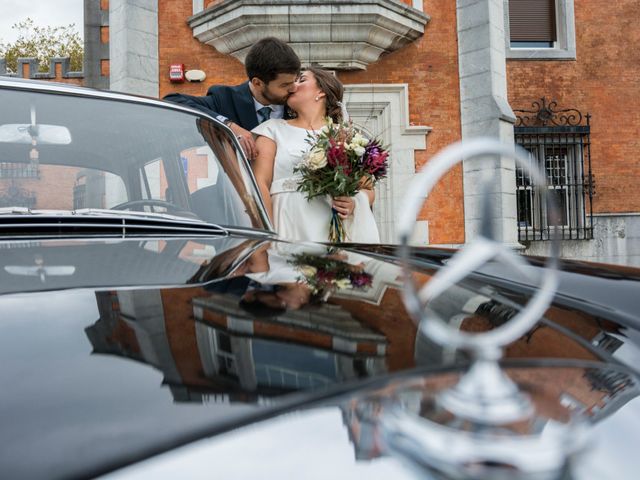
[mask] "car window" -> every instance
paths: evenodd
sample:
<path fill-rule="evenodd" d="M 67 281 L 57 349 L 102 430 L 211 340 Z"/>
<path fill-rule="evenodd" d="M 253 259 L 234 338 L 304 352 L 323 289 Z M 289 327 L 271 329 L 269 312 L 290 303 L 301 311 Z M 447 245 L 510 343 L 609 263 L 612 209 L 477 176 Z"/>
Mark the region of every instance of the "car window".
<path fill-rule="evenodd" d="M 169 184 L 168 186 L 167 176 L 164 170 L 164 165 L 162 159 L 155 159 L 144 165 L 139 171 L 141 195 L 142 199 L 152 199 L 167 200 L 167 196 L 171 194 L 168 192 Z"/>
<path fill-rule="evenodd" d="M 54 165 L 37 165 L 6 161 L 0 163 L 0 208 L 6 207 L 43 208 L 38 205 L 46 205 L 45 209 L 62 210 L 74 210 L 84 208 L 109 208 L 126 200 L 126 189 L 122 178 L 108 172 L 101 172 L 97 170 L 77 167 Z M 109 184 L 109 189 L 97 188 L 95 180 L 101 177 L 103 185 Z"/>
<path fill-rule="evenodd" d="M 258 193 L 246 162 L 238 152 L 225 131 L 206 118 L 157 105 L 149 105 L 113 99 L 96 98 L 49 93 L 5 89 L 0 91 L 0 207 L 25 207 L 36 210 L 74 210 L 82 208 L 108 209 L 164 213 L 199 219 L 227 226 L 250 227 L 264 229 L 266 224 Z"/>

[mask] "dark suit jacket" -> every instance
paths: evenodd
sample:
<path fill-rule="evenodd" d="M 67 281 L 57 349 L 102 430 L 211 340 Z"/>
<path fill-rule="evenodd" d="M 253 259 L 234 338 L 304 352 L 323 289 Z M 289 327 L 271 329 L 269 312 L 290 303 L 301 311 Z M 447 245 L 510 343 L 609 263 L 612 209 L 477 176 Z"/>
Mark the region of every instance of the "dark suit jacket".
<path fill-rule="evenodd" d="M 165 100 L 190 106 L 200 110 L 216 118 L 221 115 L 231 120 L 247 130 L 251 130 L 259 124 L 252 95 L 249 88 L 249 81 L 237 86 L 213 86 L 208 89 L 206 96 L 194 96 L 183 94 L 173 93 L 164 97 Z"/>

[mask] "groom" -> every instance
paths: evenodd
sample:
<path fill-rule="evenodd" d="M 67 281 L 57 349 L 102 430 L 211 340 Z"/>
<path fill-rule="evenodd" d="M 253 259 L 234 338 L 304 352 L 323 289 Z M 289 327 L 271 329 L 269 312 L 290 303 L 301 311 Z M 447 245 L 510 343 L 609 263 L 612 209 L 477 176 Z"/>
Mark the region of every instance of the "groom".
<path fill-rule="evenodd" d="M 295 81 L 300 71 L 301 65 L 300 60 L 289 45 L 273 37 L 262 39 L 253 45 L 246 56 L 245 65 L 248 81 L 238 86 L 211 86 L 204 97 L 176 93 L 172 93 L 164 97 L 165 100 L 194 107 L 212 116 L 229 127 L 237 137 L 248 158 L 253 160 L 257 154 L 256 144 L 250 130 L 269 118 L 285 118 L 284 106 L 290 94 L 296 91 Z"/>

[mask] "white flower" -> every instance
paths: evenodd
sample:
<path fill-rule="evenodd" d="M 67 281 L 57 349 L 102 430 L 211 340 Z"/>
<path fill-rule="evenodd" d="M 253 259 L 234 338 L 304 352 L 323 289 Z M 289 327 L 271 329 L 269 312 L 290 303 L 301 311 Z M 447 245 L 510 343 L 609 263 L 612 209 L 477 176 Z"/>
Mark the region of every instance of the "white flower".
<path fill-rule="evenodd" d="M 306 160 L 306 164 L 310 170 L 316 170 L 322 168 L 327 165 L 327 160 L 325 152 L 321 149 L 315 148 L 308 153 Z"/>
<path fill-rule="evenodd" d="M 357 145 L 353 150 L 358 157 L 360 157 L 365 154 L 366 149 L 362 146 Z"/>
<path fill-rule="evenodd" d="M 340 279 L 335 282 L 337 288 L 340 289 L 345 289 L 350 287 L 351 285 L 351 283 L 349 279 Z"/>
<path fill-rule="evenodd" d="M 317 269 L 314 267 L 309 265 L 305 265 L 300 267 L 299 270 L 302 274 L 303 275 L 307 278 L 313 277 L 317 273 Z"/>
<path fill-rule="evenodd" d="M 352 139 L 352 143 L 359 145 L 362 147 L 366 147 L 368 145 L 369 141 L 367 138 L 363 137 L 360 133 L 356 133 L 353 137 Z"/>

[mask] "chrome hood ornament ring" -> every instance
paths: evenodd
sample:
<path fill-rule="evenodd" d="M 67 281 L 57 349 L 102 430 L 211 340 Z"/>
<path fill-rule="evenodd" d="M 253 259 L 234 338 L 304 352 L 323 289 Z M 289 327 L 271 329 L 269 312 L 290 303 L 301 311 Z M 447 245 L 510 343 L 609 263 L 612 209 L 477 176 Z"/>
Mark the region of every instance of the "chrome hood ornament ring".
<path fill-rule="evenodd" d="M 406 308 L 418 324 L 419 331 L 443 347 L 461 349 L 470 353 L 472 360 L 469 370 L 461 375 L 454 386 L 444 388 L 412 386 L 400 386 L 398 391 L 412 392 L 430 400 L 414 413 L 391 402 L 378 419 L 387 449 L 396 452 L 424 471 L 433 468 L 439 471 L 453 473 L 456 478 L 492 478 L 501 469 L 501 478 L 557 478 L 573 456 L 582 451 L 587 439 L 587 429 L 583 418 L 576 418 L 567 411 L 568 422 L 554 422 L 558 427 L 541 433 L 531 426 L 539 422 L 546 423 L 551 420 L 537 406 L 528 392 L 523 391 L 502 369 L 498 361 L 502 356 L 504 347 L 522 337 L 536 325 L 551 304 L 558 286 L 558 236 L 552 235 L 552 254 L 547 260 L 543 269 L 529 265 L 525 259 L 494 237 L 491 228 L 490 205 L 485 194 L 483 202 L 483 221 L 480 234 L 461 249 L 421 287 L 417 286 L 410 265 L 409 241 L 419 212 L 426 198 L 443 175 L 462 160 L 482 156 L 511 157 L 530 177 L 533 185 L 540 189 L 543 204 L 554 214 L 557 210 L 547 190 L 543 173 L 532 167 L 528 152 L 514 145 L 503 144 L 493 139 L 478 138 L 449 146 L 432 158 L 409 186 L 399 224 L 401 243 L 400 250 L 405 278 L 403 294 Z M 538 286 L 532 291 L 530 300 L 509 321 L 486 332 L 472 333 L 461 331 L 440 318 L 428 304 L 490 262 L 499 262 L 511 270 L 530 277 L 533 272 L 540 276 Z"/>
<path fill-rule="evenodd" d="M 557 241 L 553 240 L 553 253 L 546 262 L 539 287 L 517 315 L 502 325 L 481 334 L 467 333 L 450 326 L 427 308 L 429 303 L 488 262 L 497 261 L 526 276 L 530 267 L 524 259 L 510 248 L 493 238 L 490 226 L 490 207 L 485 195 L 482 231 L 478 237 L 464 247 L 419 290 L 416 285 L 409 267 L 409 240 L 421 206 L 441 177 L 462 160 L 482 156 L 514 157 L 517 165 L 530 175 L 532 182 L 540 188 L 542 199 L 550 208 L 555 208 L 548 195 L 543 174 L 532 166 L 528 152 L 514 145 L 507 145 L 492 139 L 481 138 L 450 145 L 431 159 L 410 185 L 407 195 L 408 203 L 403 210 L 399 225 L 401 248 L 405 278 L 403 296 L 408 310 L 419 325 L 421 332 L 440 345 L 468 351 L 474 359 L 470 370 L 455 387 L 443 393 L 439 398 L 444 406 L 459 415 L 479 422 L 498 423 L 526 418 L 531 412 L 532 407 L 526 395 L 522 394 L 501 370 L 497 362 L 502 355 L 503 347 L 521 337 L 533 328 L 552 302 L 558 284 L 557 263 Z"/>
<path fill-rule="evenodd" d="M 441 177 L 464 158 L 491 155 L 513 157 L 519 166 L 530 174 L 534 183 L 540 187 L 543 199 L 551 208 L 552 202 L 546 193 L 545 180 L 540 171 L 531 167 L 528 153 L 519 147 L 509 146 L 492 139 L 478 139 L 450 145 L 432 158 L 411 184 L 406 197 L 410 203 L 404 207 L 399 224 L 401 251 L 406 277 L 404 292 L 404 301 L 416 321 L 426 320 L 424 307 L 430 301 L 492 259 L 500 260 L 520 272 L 526 271 L 528 265 L 521 257 L 506 246 L 482 234 L 470 244 L 466 245 L 419 291 L 415 286 L 409 268 L 409 240 L 421 206 Z M 465 333 L 450 327 L 438 317 L 429 318 L 424 324 L 424 333 L 438 343 L 471 351 L 482 356 L 493 351 L 492 357 L 505 345 L 517 339 L 531 329 L 544 313 L 552 300 L 558 284 L 557 271 L 557 241 L 553 241 L 553 254 L 547 260 L 539 289 L 518 315 L 500 327 L 480 335 Z M 484 222 L 489 222 L 485 212 Z"/>

